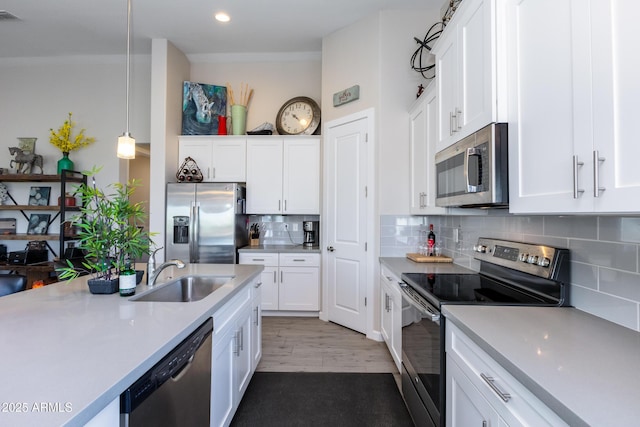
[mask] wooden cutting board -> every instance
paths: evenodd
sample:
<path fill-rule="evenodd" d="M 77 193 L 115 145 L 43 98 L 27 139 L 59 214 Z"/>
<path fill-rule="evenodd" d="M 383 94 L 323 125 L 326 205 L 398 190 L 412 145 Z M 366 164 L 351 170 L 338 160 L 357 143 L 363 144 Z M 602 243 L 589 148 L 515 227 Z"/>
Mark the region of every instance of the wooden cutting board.
<path fill-rule="evenodd" d="M 407 253 L 406 256 L 409 259 L 415 262 L 422 263 L 428 262 L 439 263 L 447 263 L 454 262 L 452 258 L 444 256 L 431 256 L 423 255 L 416 253 Z"/>

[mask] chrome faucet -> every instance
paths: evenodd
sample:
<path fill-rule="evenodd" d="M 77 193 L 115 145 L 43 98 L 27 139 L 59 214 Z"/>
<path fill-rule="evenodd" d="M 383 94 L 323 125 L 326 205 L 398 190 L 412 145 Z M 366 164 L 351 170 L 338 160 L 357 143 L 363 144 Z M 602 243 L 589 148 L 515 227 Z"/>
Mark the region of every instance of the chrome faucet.
<path fill-rule="evenodd" d="M 154 274 L 156 269 L 155 268 L 156 263 L 155 256 L 158 251 L 162 249 L 163 249 L 163 247 L 159 247 L 153 251 L 148 261 L 147 266 L 147 282 L 149 282 L 149 280 Z"/>
<path fill-rule="evenodd" d="M 175 266 L 179 269 L 185 268 L 185 264 L 181 260 L 175 259 L 163 263 L 156 269 L 148 281 L 148 287 L 153 287 L 158 276 L 163 270 L 171 266 Z"/>

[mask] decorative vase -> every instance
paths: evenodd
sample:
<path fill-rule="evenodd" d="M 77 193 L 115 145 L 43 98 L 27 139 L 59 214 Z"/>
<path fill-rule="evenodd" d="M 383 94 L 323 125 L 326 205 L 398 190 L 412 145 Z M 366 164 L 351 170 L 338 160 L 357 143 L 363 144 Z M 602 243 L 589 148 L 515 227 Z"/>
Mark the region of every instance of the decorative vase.
<path fill-rule="evenodd" d="M 103 279 L 89 279 L 87 282 L 91 294 L 112 294 L 118 292 L 119 288 L 119 278 L 114 278 L 109 280 Z"/>
<path fill-rule="evenodd" d="M 61 174 L 63 170 L 74 170 L 74 165 L 73 161 L 70 160 L 68 156 L 70 154 L 67 152 L 63 152 L 63 156 L 57 163 L 57 174 Z"/>

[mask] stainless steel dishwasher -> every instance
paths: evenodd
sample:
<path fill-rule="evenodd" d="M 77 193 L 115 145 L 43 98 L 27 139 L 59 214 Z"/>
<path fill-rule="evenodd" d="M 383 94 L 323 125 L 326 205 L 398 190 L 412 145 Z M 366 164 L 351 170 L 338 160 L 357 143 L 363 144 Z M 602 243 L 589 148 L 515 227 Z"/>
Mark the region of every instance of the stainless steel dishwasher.
<path fill-rule="evenodd" d="M 187 338 L 165 356 L 161 361 L 148 371 L 121 395 L 121 427 L 150 426 L 209 426 L 210 422 L 212 340 L 213 321 L 209 319 Z"/>

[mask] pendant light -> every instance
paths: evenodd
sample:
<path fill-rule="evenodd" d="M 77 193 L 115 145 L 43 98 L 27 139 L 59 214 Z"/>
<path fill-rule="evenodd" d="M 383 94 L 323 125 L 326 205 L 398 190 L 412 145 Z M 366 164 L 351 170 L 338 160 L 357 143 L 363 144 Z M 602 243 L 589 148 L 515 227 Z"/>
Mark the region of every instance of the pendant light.
<path fill-rule="evenodd" d="M 126 68 L 126 131 L 118 138 L 117 153 L 117 157 L 124 159 L 135 159 L 135 140 L 131 135 L 129 131 L 129 106 L 130 84 L 130 32 L 131 10 L 131 0 L 127 0 L 127 45 Z"/>

